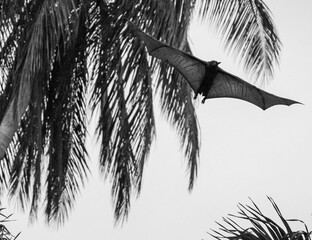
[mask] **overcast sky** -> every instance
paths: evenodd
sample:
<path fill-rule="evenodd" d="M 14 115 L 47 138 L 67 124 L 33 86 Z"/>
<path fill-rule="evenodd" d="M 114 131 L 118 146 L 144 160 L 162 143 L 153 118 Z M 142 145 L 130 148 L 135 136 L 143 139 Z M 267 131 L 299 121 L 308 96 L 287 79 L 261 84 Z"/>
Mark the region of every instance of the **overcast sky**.
<path fill-rule="evenodd" d="M 192 194 L 187 191 L 188 179 L 186 172 L 186 162 L 180 150 L 178 136 L 165 120 L 161 118 L 158 110 L 154 111 L 157 116 L 157 137 L 145 170 L 141 196 L 133 202 L 128 220 L 123 226 L 114 226 L 112 205 L 109 184 L 101 181 L 97 173 L 96 165 L 88 183 L 78 199 L 74 210 L 65 225 L 56 231 L 47 227 L 42 220 L 30 226 L 27 223 L 27 216 L 22 215 L 12 208 L 13 218 L 18 220 L 7 225 L 12 232 L 23 231 L 18 239 L 46 240 L 63 239 L 101 239 L 118 240 L 125 239 L 148 240 L 165 240 L 170 239 L 189 240 L 212 239 L 206 232 L 216 227 L 215 221 L 221 221 L 223 216 L 237 211 L 237 203 L 248 204 L 250 196 L 266 214 L 275 218 L 274 212 L 266 196 L 272 196 L 286 218 L 298 218 L 305 221 L 312 228 L 312 99 L 312 80 L 311 76 L 312 64 L 312 2 L 308 0 L 265 0 L 271 10 L 283 45 L 280 67 L 276 69 L 274 80 L 265 86 L 266 91 L 304 103 L 304 105 L 276 106 L 264 111 L 246 102 L 232 99 L 221 99 L 207 100 L 205 105 L 198 103 L 197 111 L 201 129 L 201 147 L 199 175 Z M 191 27 L 190 37 L 192 41 L 192 48 L 196 56 L 207 61 L 215 59 L 222 62 L 220 66 L 224 69 L 247 80 L 247 78 L 232 58 L 225 55 L 218 39 L 213 35 L 209 35 L 207 26 L 195 23 Z M 97 162 L 96 148 L 92 142 L 92 161 Z"/>

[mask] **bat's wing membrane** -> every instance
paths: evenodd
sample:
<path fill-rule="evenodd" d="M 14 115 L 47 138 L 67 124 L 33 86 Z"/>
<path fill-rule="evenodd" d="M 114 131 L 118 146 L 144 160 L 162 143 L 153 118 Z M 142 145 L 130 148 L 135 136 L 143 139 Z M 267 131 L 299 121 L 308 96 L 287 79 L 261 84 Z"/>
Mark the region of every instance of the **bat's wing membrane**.
<path fill-rule="evenodd" d="M 209 90 L 205 99 L 212 98 L 218 98 L 225 97 L 241 99 L 256 105 L 264 110 L 275 105 L 285 105 L 289 106 L 298 102 L 288 99 L 279 97 L 264 91 L 229 73 L 218 67 L 218 71 Z M 206 73 L 206 63 L 203 61 L 191 55 L 167 45 L 146 34 L 133 24 L 128 22 L 129 26 L 144 42 L 150 54 L 151 55 L 168 63 L 182 74 L 196 93 L 197 93 L 202 81 L 205 81 Z"/>
<path fill-rule="evenodd" d="M 150 54 L 151 55 L 168 63 L 182 74 L 183 76 L 188 82 L 194 91 L 197 92 L 198 88 L 199 88 L 201 83 L 205 76 L 205 64 L 202 60 L 198 59 L 193 56 L 174 48 L 167 45 L 146 34 L 130 22 L 129 21 L 129 25 L 132 30 L 137 33 L 144 42 Z"/>
<path fill-rule="evenodd" d="M 298 102 L 286 98 L 282 98 L 274 95 L 262 90 L 247 82 L 233 75 L 228 73 L 220 68 L 214 80 L 206 98 L 216 98 L 225 97 L 241 99 L 254 104 L 264 110 L 271 107 L 275 105 L 285 105 L 289 106 Z"/>

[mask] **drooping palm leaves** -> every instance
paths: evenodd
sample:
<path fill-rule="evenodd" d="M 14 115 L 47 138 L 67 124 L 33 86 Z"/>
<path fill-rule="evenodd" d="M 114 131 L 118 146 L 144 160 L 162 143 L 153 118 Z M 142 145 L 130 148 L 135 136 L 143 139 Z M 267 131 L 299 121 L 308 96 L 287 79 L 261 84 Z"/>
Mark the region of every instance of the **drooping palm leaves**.
<path fill-rule="evenodd" d="M 79 182 L 83 180 L 87 169 L 84 144 L 85 132 L 85 110 L 86 70 L 85 15 L 76 9 L 76 4 L 72 1 L 25 1 L 23 6 L 10 5 L 2 4 L 2 12 L 5 13 L 14 10 L 16 15 L 7 16 L 7 22 L 8 39 L 12 40 L 11 53 L 14 57 L 11 66 L 8 66 L 8 84 L 12 84 L 4 93 L 10 96 L 2 102 L 8 106 L 3 112 L 0 128 L 0 132 L 12 138 L 15 131 L 16 133 L 3 161 L 8 161 L 10 179 L 1 179 L 3 183 L 10 181 L 10 192 L 12 196 L 17 196 L 23 206 L 31 202 L 31 213 L 36 215 L 40 194 L 45 186 L 46 211 L 48 219 L 54 217 L 59 220 L 63 220 L 79 188 Z M 46 168 L 46 181 L 42 185 L 43 168 Z M 3 54 L 3 63 L 8 55 Z M 3 47 L 2 52 L 9 51 Z"/>
<path fill-rule="evenodd" d="M 237 49 L 242 59 L 255 74 L 271 72 L 273 60 L 279 56 L 280 46 L 273 24 L 267 10 L 261 0 L 248 2 L 255 8 L 246 8 L 237 1 L 235 7 L 217 6 L 225 10 L 216 15 L 216 5 L 214 1 L 190 0 L 130 0 L 126 1 L 84 0 L 5 0 L 0 2 L 0 159 L 1 170 L 0 175 L 1 187 L 9 187 L 11 196 L 17 199 L 23 208 L 31 207 L 31 216 L 35 217 L 43 196 L 47 220 L 63 221 L 72 206 L 76 195 L 88 175 L 88 165 L 84 143 L 87 129 L 86 116 L 87 107 L 99 112 L 98 133 L 101 145 L 100 170 L 112 183 L 112 194 L 115 205 L 115 215 L 117 220 L 122 220 L 129 212 L 131 196 L 139 194 L 141 189 L 144 166 L 155 134 L 155 124 L 153 106 L 155 93 L 159 92 L 161 109 L 167 119 L 177 129 L 188 165 L 190 180 L 188 189 L 192 189 L 196 177 L 199 154 L 199 130 L 190 90 L 180 74 L 168 66 L 150 57 L 138 38 L 133 37 L 125 19 L 129 19 L 149 34 L 175 47 L 191 52 L 187 32 L 197 2 L 204 10 L 200 16 L 211 15 L 218 27 L 226 32 L 230 29 L 234 33 L 225 35 L 225 39 L 230 42 L 229 49 Z M 87 103 L 87 94 L 91 89 L 91 100 Z M 270 48 L 264 46 L 275 41 Z M 250 39 L 255 39 L 255 44 L 250 44 Z M 233 8 L 237 15 L 231 15 Z M 263 10 L 266 14 L 257 14 Z M 265 34 L 269 29 L 272 34 Z"/>
<path fill-rule="evenodd" d="M 274 69 L 274 64 L 279 62 L 279 54 L 281 47 L 281 43 L 274 27 L 274 23 L 270 15 L 271 13 L 269 9 L 264 2 L 256 0 L 226 1 L 211 0 L 206 2 L 199 10 L 200 15 L 207 18 L 209 23 L 221 37 L 225 45 L 226 50 L 234 55 L 236 59 L 241 59 L 245 70 L 247 72 L 257 80 L 268 80 L 273 77 Z"/>
<path fill-rule="evenodd" d="M 278 207 L 272 198 L 268 197 L 282 224 L 278 224 L 270 218 L 264 215 L 260 210 L 256 204 L 252 201 L 253 206 L 244 205 L 240 204 L 238 206 L 239 210 L 238 215 L 234 215 L 230 214 L 229 217 L 223 218 L 224 224 L 218 223 L 219 227 L 219 230 L 214 230 L 212 236 L 219 240 L 223 239 L 240 240 L 311 240 L 311 233 L 308 229 L 304 222 L 297 219 L 285 219 L 281 213 Z M 298 230 L 294 231 L 291 227 L 290 222 L 299 222 L 303 224 L 304 228 L 303 230 Z M 242 220 L 243 225 L 237 221 Z M 251 227 L 246 227 L 245 223 L 246 223 Z"/>

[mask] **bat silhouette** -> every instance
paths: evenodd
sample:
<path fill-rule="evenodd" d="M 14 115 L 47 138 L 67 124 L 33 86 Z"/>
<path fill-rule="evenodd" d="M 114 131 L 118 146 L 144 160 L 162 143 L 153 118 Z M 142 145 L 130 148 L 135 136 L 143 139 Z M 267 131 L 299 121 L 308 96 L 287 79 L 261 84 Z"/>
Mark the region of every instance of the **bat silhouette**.
<path fill-rule="evenodd" d="M 151 55 L 167 63 L 176 69 L 187 81 L 195 93 L 195 100 L 199 94 L 203 95 L 202 103 L 204 103 L 206 99 L 213 98 L 234 98 L 243 100 L 251 103 L 259 107 L 264 110 L 276 105 L 285 105 L 289 106 L 296 103 L 301 103 L 285 98 L 279 97 L 262 90 L 232 74 L 225 71 L 218 66 L 221 62 L 213 61 L 206 62 L 191 55 L 167 45 L 146 34 L 132 23 L 128 21 L 129 26 L 132 31 L 138 35 L 145 44 L 150 55 Z"/>

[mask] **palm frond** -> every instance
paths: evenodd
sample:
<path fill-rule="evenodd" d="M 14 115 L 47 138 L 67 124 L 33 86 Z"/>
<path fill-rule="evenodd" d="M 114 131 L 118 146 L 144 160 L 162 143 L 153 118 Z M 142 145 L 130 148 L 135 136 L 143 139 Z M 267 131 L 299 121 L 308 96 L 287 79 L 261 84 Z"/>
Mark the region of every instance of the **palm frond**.
<path fill-rule="evenodd" d="M 71 5 L 72 1 L 64 1 L 52 3 L 48 1 L 36 1 L 35 3 L 31 2 L 26 2 L 22 9 L 33 7 L 36 9 L 30 13 L 24 13 L 24 15 L 31 14 L 28 19 L 32 22 L 25 27 L 21 26 L 22 30 L 21 35 L 25 36 L 19 40 L 14 67 L 10 69 L 12 76 L 13 91 L 11 96 L 8 96 L 8 102 L 5 110 L 0 118 L 0 159 L 2 159 L 20 123 L 22 116 L 25 112 L 30 100 L 34 80 L 39 77 L 40 72 L 49 72 L 48 68 L 57 48 L 57 45 L 62 38 L 63 44 L 67 44 L 68 34 L 68 27 L 73 20 L 69 23 L 69 18 L 72 14 L 73 5 Z M 8 27 L 19 18 L 16 15 L 14 19 L 1 20 L 8 23 Z M 14 35 L 15 31 L 11 31 L 11 35 Z M 6 40 L 12 40 L 9 36 Z M 11 46 L 11 44 L 4 49 L 4 50 Z M 27 18 L 23 15 L 22 19 Z M 67 23 L 64 19 L 68 19 Z M 11 16 L 11 14 L 6 15 Z"/>
<path fill-rule="evenodd" d="M 21 234 L 19 233 L 14 236 L 6 227 L 4 224 L 6 224 L 8 222 L 13 221 L 9 218 L 11 218 L 12 214 L 8 215 L 6 215 L 2 213 L 4 209 L 5 208 L 0 208 L 0 218 L 1 216 L 0 223 L 0 239 L 3 240 L 13 240 L 17 239 L 17 237 Z"/>
<path fill-rule="evenodd" d="M 274 64 L 279 64 L 279 57 L 281 49 L 281 42 L 276 31 L 273 20 L 271 16 L 271 12 L 262 0 L 247 0 L 237 1 L 199 1 L 199 13 L 202 18 L 207 18 L 210 24 L 221 37 L 225 45 L 225 49 L 243 62 L 244 70 L 257 80 L 268 80 L 272 78 L 274 73 Z"/>
<path fill-rule="evenodd" d="M 181 147 L 184 148 L 184 156 L 188 159 L 189 181 L 189 190 L 193 189 L 195 178 L 196 180 L 199 155 L 199 148 L 200 144 L 199 139 L 199 129 L 195 110 L 193 104 L 190 88 L 189 86 L 180 73 L 173 69 L 168 73 L 173 78 L 168 78 L 167 66 L 161 65 L 160 77 L 164 77 L 159 82 L 158 88 L 161 96 L 161 108 L 165 116 L 176 128 L 181 138 Z M 187 44 L 185 50 L 183 51 L 190 52 Z"/>
<path fill-rule="evenodd" d="M 148 1 L 140 4 L 136 1 L 130 1 L 125 5 L 123 1 L 117 1 L 111 5 L 100 4 L 101 16 L 106 16 L 101 23 L 102 29 L 95 28 L 99 35 L 98 46 L 94 48 L 101 53 L 96 62 L 96 70 L 92 73 L 97 76 L 93 93 L 94 108 L 101 101 L 101 115 L 98 129 L 102 136 L 101 170 L 106 176 L 111 174 L 113 183 L 112 193 L 115 200 L 115 213 L 116 219 L 127 215 L 130 204 L 131 193 L 140 193 L 143 168 L 154 134 L 154 120 L 152 106 L 153 99 L 152 95 L 153 85 L 151 81 L 151 74 L 157 72 L 161 74 L 156 85 L 161 93 L 162 109 L 172 124 L 176 126 L 181 137 L 186 156 L 189 162 L 190 178 L 190 189 L 192 188 L 196 175 L 199 147 L 197 122 L 188 87 L 181 80 L 179 74 L 173 72 L 169 66 L 163 66 L 162 70 L 158 70 L 155 60 L 150 58 L 138 39 L 131 39 L 129 30 L 125 28 L 125 21 L 121 16 L 131 19 L 146 30 L 170 43 L 176 43 L 183 48 L 188 47 L 186 29 L 183 33 L 181 30 L 186 28 L 190 19 L 193 1 L 178 1 L 171 3 Z M 170 11 L 163 11 L 163 4 L 168 4 L 175 14 Z M 172 94 L 168 93 L 176 83 L 178 87 L 172 90 Z M 116 19 L 109 20 L 109 16 L 120 16 Z M 172 29 L 176 34 L 168 34 L 168 29 Z M 166 87 L 167 81 L 171 81 L 170 87 Z M 182 88 L 180 93 L 178 90 L 180 85 Z M 167 80 L 172 76 L 172 80 Z M 116 11 L 120 11 L 117 15 Z"/>
<path fill-rule="evenodd" d="M 85 97 L 87 84 L 86 80 L 87 68 L 85 55 L 87 46 L 85 40 L 86 31 L 85 26 L 85 13 L 82 9 L 78 12 L 74 2 L 70 1 L 45 1 L 38 8 L 37 15 L 33 16 L 34 21 L 27 29 L 28 41 L 26 45 L 18 45 L 17 51 L 21 51 L 25 56 L 25 62 L 16 62 L 17 67 L 20 71 L 21 76 L 31 79 L 28 89 L 21 85 L 14 86 L 13 80 L 12 95 L 16 89 L 24 94 L 29 94 L 30 106 L 26 100 L 24 104 L 27 110 L 21 119 L 20 128 L 15 135 L 5 158 L 7 162 L 13 162 L 10 172 L 11 178 L 10 196 L 17 196 L 20 203 L 24 209 L 31 202 L 31 217 L 36 216 L 41 193 L 44 187 L 42 180 L 46 181 L 46 213 L 48 221 L 56 220 L 61 224 L 72 205 L 80 186 L 87 174 L 88 168 L 85 160 L 86 152 L 84 145 L 86 131 L 85 124 Z M 42 178 L 42 169 L 48 164 L 46 178 Z M 26 79 L 16 80 L 16 85 Z"/>
<path fill-rule="evenodd" d="M 97 77 L 94 86 L 91 103 L 95 109 L 100 103 L 100 109 L 101 113 L 98 126 L 98 132 L 101 136 L 101 152 L 100 169 L 104 176 L 110 176 L 112 183 L 112 195 L 114 200 L 116 220 L 123 220 L 128 214 L 130 205 L 131 195 L 140 193 L 144 164 L 148 155 L 155 132 L 154 127 L 153 102 L 153 97 L 151 85 L 151 73 L 149 70 L 147 59 L 142 47 L 138 44 L 131 44 L 130 33 L 126 27 L 123 19 L 110 19 L 111 10 L 108 5 L 102 3 L 95 14 L 99 14 L 108 18 L 97 18 L 100 23 L 101 28 L 95 29 L 98 36 L 94 35 L 95 41 L 94 49 L 97 53 L 95 58 L 93 75 Z"/>
<path fill-rule="evenodd" d="M 189 189 L 192 189 L 197 173 L 197 168 L 199 153 L 199 130 L 196 116 L 191 97 L 190 89 L 184 81 L 178 72 L 167 65 L 159 62 L 151 58 L 152 71 L 157 73 L 156 83 L 157 91 L 160 93 L 161 109 L 164 115 L 177 130 L 181 139 L 181 146 L 184 150 L 184 154 L 188 161 L 188 168 L 190 176 Z M 156 38 L 165 42 L 168 44 L 191 53 L 187 37 L 187 30 L 190 22 L 194 7 L 194 1 L 158 2 L 145 3 L 150 4 L 148 8 L 141 7 L 147 10 L 142 13 L 135 14 L 139 16 L 142 15 L 142 18 L 137 20 L 137 25 L 142 29 Z M 171 9 L 167 11 L 163 11 L 163 9 Z M 137 19 L 135 16 L 133 20 Z"/>
<path fill-rule="evenodd" d="M 268 197 L 269 200 L 282 223 L 282 225 L 280 225 L 268 217 L 264 215 L 253 201 L 252 202 L 253 206 L 244 205 L 240 204 L 238 206 L 239 210 L 238 215 L 234 215 L 230 214 L 229 217 L 223 218 L 224 224 L 216 223 L 220 226 L 219 230 L 213 230 L 212 236 L 217 239 L 230 239 L 234 240 L 238 239 L 249 240 L 286 240 L 284 239 L 293 240 L 297 239 L 304 240 L 310 240 L 311 231 L 309 233 L 307 226 L 301 221 L 297 219 L 285 219 L 281 213 L 278 207 L 272 198 Z M 304 225 L 304 230 L 293 231 L 289 223 L 289 222 L 294 221 L 302 222 Z M 240 225 L 237 220 L 245 220 L 252 226 L 248 227 L 244 227 L 248 225 Z"/>
<path fill-rule="evenodd" d="M 86 132 L 86 119 L 85 104 L 87 64 L 85 55 L 87 46 L 84 37 L 86 33 L 84 17 L 81 13 L 79 21 L 79 29 L 77 37 L 74 45 L 66 51 L 66 55 L 60 56 L 60 61 L 55 62 L 54 68 L 51 74 L 51 84 L 48 97 L 46 122 L 49 122 L 48 130 L 49 140 L 49 146 L 48 150 L 49 162 L 47 179 L 46 208 L 46 213 L 49 221 L 55 219 L 62 223 L 65 218 L 69 209 L 71 209 L 76 195 L 80 188 L 80 185 L 84 183 L 84 179 L 87 175 L 88 167 L 86 160 L 85 138 Z"/>

